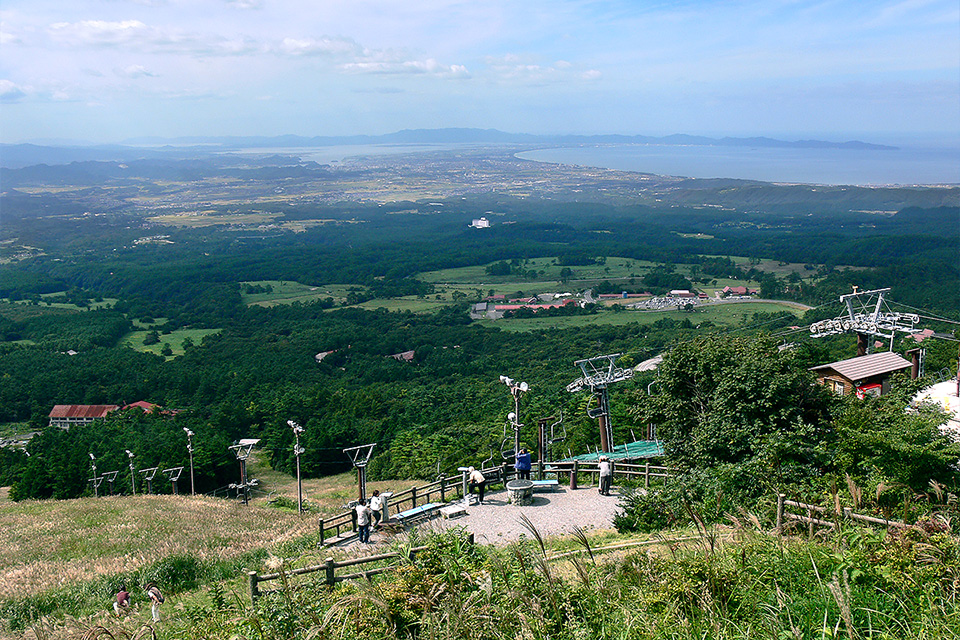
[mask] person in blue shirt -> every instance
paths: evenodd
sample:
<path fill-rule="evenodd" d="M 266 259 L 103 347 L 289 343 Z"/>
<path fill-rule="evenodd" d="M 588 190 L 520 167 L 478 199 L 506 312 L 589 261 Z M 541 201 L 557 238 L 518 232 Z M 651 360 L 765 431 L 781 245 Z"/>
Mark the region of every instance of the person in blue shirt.
<path fill-rule="evenodd" d="M 518 478 L 529 480 L 530 478 L 531 464 L 531 454 L 525 449 L 520 449 L 517 453 L 515 458 L 515 468 Z"/>

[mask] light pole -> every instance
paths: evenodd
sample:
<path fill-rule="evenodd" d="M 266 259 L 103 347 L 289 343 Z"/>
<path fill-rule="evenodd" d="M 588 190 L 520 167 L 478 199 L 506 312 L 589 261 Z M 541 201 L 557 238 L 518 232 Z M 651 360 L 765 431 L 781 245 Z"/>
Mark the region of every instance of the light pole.
<path fill-rule="evenodd" d="M 511 378 L 502 375 L 498 378 L 509 388 L 514 400 L 514 412 L 507 415 L 514 430 L 514 456 L 520 450 L 520 429 L 523 425 L 519 423 L 519 399 L 521 395 L 529 390 L 529 385 L 525 382 L 518 382 Z"/>
<path fill-rule="evenodd" d="M 98 497 L 98 490 L 99 484 L 97 475 L 96 458 L 92 453 L 88 453 L 91 460 L 92 472 L 92 481 L 95 492 L 95 497 Z"/>
<path fill-rule="evenodd" d="M 300 465 L 300 455 L 306 450 L 299 445 L 299 435 L 304 432 L 304 428 L 292 420 L 288 420 L 287 423 L 292 429 L 294 434 L 295 440 L 294 453 L 296 460 L 297 486 L 298 490 L 298 513 L 303 514 L 302 497 L 302 487 Z"/>
<path fill-rule="evenodd" d="M 129 464 L 131 479 L 132 491 L 133 495 L 136 495 L 135 472 L 133 461 L 135 454 L 128 449 L 124 451 L 126 451 L 129 459 Z"/>
<path fill-rule="evenodd" d="M 192 438 L 195 434 L 189 429 L 185 427 L 183 429 L 186 434 L 188 439 L 187 448 L 189 456 L 190 464 L 191 495 L 195 495 L 194 474 L 193 454 L 194 450 L 192 443 Z"/>

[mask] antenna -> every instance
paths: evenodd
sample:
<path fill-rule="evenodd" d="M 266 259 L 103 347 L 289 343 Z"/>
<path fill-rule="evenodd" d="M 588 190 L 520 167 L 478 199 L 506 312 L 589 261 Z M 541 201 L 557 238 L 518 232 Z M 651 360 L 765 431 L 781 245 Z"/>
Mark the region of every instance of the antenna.
<path fill-rule="evenodd" d="M 366 500 L 366 478 L 365 469 L 372 454 L 373 449 L 377 443 L 373 443 L 344 449 L 343 452 L 350 458 L 353 465 L 357 470 L 358 474 L 358 481 L 359 499 Z"/>
<path fill-rule="evenodd" d="M 598 407 L 586 411 L 589 417 L 598 419 L 600 430 L 602 452 L 613 452 L 613 446 L 612 425 L 609 413 L 609 400 L 607 390 L 608 385 L 631 379 L 634 375 L 633 369 L 625 369 L 616 365 L 616 360 L 623 354 L 617 353 L 575 361 L 575 365 L 580 367 L 583 376 L 566 386 L 568 392 L 575 393 L 589 387 L 597 400 Z"/>
<path fill-rule="evenodd" d="M 152 494 L 152 481 L 156 474 L 158 469 L 158 467 L 149 468 L 141 469 L 139 473 L 143 474 L 147 485 L 147 494 Z"/>
<path fill-rule="evenodd" d="M 177 483 L 182 472 L 184 468 L 181 466 L 162 470 L 162 473 L 164 473 L 172 483 L 173 494 L 178 496 L 178 487 Z"/>
<path fill-rule="evenodd" d="M 919 321 L 919 316 L 915 314 L 907 314 L 891 311 L 886 303 L 885 294 L 889 292 L 890 288 L 859 292 L 855 285 L 853 293 L 840 296 L 840 302 L 846 305 L 847 315 L 813 323 L 810 327 L 811 336 L 815 338 L 851 332 L 858 334 L 858 356 L 866 355 L 868 348 L 868 336 L 879 336 L 887 339 L 892 351 L 894 335 L 897 331 L 911 333 L 915 331 L 915 326 Z"/>
<path fill-rule="evenodd" d="M 235 454 L 240 464 L 241 474 L 241 483 L 237 484 L 230 484 L 229 488 L 235 489 L 242 492 L 244 505 L 249 505 L 249 488 L 256 486 L 259 482 L 255 479 L 248 481 L 246 473 L 246 460 L 250 455 L 254 446 L 259 443 L 260 439 L 240 439 L 238 443 L 229 447 Z"/>

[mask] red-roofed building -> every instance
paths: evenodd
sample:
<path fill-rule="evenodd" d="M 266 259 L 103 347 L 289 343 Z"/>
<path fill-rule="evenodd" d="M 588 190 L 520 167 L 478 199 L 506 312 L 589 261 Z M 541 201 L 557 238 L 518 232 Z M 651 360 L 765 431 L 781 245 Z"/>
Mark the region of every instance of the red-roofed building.
<path fill-rule="evenodd" d="M 97 420 L 103 419 L 110 412 L 121 408 L 117 405 L 55 405 L 49 414 L 50 426 L 57 426 L 63 429 L 69 429 L 71 426 L 88 424 Z"/>

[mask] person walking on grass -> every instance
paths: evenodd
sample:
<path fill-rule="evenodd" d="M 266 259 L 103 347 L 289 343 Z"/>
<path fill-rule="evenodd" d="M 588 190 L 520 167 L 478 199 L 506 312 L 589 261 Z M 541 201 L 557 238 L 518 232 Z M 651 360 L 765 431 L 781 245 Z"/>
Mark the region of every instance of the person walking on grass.
<path fill-rule="evenodd" d="M 599 460 L 599 481 L 600 479 L 599 493 L 605 496 L 609 496 L 613 475 L 613 467 L 608 457 L 602 455 Z"/>
<path fill-rule="evenodd" d="M 145 588 L 147 595 L 151 602 L 151 608 L 152 618 L 154 622 L 160 622 L 160 606 L 164 601 L 165 599 L 158 587 L 153 582 L 146 584 Z"/>
<path fill-rule="evenodd" d="M 357 517 L 358 537 L 360 543 L 370 543 L 370 534 L 371 514 L 372 512 L 365 499 L 360 499 L 355 509 Z"/>
<path fill-rule="evenodd" d="M 129 611 L 130 603 L 129 593 L 127 591 L 125 586 L 121 586 L 120 590 L 116 595 L 113 604 L 113 608 L 117 617 L 120 617 Z"/>

